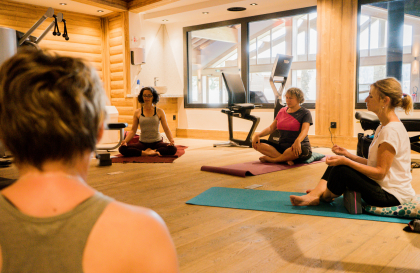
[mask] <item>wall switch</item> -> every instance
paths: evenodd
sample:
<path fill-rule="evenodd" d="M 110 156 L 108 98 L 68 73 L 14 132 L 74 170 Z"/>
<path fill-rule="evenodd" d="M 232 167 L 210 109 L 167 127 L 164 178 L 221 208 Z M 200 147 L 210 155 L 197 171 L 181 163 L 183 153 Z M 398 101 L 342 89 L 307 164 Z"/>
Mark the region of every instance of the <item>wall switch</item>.
<path fill-rule="evenodd" d="M 335 122 L 331 122 L 330 128 L 333 128 L 331 129 L 336 128 L 337 128 L 337 123 Z"/>
<path fill-rule="evenodd" d="M 176 120 L 176 115 L 173 115 L 173 120 Z"/>

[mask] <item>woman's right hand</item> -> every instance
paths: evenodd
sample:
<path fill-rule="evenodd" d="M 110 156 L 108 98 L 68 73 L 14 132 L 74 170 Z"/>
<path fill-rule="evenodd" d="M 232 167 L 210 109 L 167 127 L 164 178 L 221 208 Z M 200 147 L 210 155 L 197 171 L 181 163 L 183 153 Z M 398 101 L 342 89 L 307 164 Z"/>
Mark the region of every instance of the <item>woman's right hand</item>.
<path fill-rule="evenodd" d="M 252 140 L 252 147 L 255 148 L 256 148 L 256 146 L 260 144 L 260 137 L 258 135 L 254 135 L 253 139 Z"/>
<path fill-rule="evenodd" d="M 346 149 L 341 147 L 337 145 L 335 145 L 332 147 L 332 151 L 337 155 L 341 155 L 346 156 L 348 152 Z"/>
<path fill-rule="evenodd" d="M 127 144 L 126 140 L 124 140 L 121 142 L 121 146 L 127 146 Z"/>

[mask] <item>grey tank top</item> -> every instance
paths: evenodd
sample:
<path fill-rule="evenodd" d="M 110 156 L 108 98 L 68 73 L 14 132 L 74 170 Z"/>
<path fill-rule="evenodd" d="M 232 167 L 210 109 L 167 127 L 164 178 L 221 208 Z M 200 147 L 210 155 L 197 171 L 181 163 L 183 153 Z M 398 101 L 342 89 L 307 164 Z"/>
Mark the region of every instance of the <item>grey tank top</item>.
<path fill-rule="evenodd" d="M 159 131 L 160 120 L 156 112 L 156 106 L 154 110 L 154 115 L 151 117 L 145 117 L 143 113 L 143 106 L 141 109 L 141 113 L 139 119 L 140 128 L 141 130 L 140 141 L 146 143 L 150 143 L 157 142 L 162 140 L 162 137 Z"/>
<path fill-rule="evenodd" d="M 82 265 L 83 254 L 88 237 L 95 223 L 109 203 L 114 200 L 98 192 L 72 210 L 63 214 L 51 217 L 43 218 L 32 217 L 21 212 L 2 195 L 0 193 L 0 241 L 3 263 L 1 272 L 83 272 Z"/>

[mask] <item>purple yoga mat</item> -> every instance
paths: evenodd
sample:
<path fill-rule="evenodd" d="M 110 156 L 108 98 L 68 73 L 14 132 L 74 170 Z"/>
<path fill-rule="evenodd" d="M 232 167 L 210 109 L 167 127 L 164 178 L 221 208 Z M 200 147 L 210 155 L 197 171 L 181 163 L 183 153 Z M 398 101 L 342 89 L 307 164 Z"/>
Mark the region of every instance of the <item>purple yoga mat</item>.
<path fill-rule="evenodd" d="M 200 171 L 205 171 L 226 174 L 243 177 L 247 175 L 252 175 L 256 176 L 257 175 L 289 169 L 299 167 L 306 165 L 320 163 L 325 161 L 325 157 L 318 161 L 314 161 L 311 163 L 303 163 L 297 164 L 290 166 L 286 164 L 270 163 L 261 163 L 260 161 L 256 161 L 236 164 L 218 167 L 212 166 L 202 166 Z"/>

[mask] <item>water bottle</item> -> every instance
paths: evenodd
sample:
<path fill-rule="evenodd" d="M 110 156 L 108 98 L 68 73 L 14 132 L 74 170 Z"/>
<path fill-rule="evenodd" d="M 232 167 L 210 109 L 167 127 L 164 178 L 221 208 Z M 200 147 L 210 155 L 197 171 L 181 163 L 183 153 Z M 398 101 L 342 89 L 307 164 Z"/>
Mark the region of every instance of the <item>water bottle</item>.
<path fill-rule="evenodd" d="M 139 94 L 141 89 L 140 88 L 140 81 L 138 78 L 137 83 L 137 84 L 135 88 L 135 93 L 138 95 Z"/>

